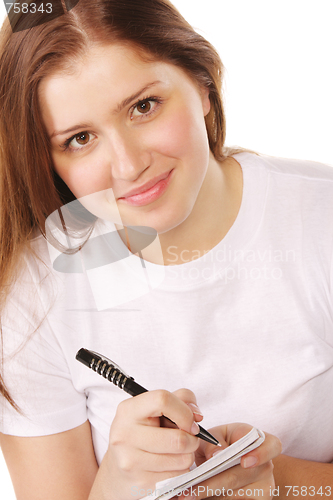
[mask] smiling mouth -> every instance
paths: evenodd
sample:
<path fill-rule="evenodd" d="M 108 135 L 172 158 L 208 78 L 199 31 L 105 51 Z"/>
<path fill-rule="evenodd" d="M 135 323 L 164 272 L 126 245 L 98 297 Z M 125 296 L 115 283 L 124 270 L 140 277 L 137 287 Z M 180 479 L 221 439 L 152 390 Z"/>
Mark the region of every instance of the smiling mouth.
<path fill-rule="evenodd" d="M 145 205 L 151 203 L 160 197 L 167 189 L 171 179 L 172 175 L 173 169 L 166 174 L 162 174 L 156 178 L 129 194 L 123 197 L 118 198 L 118 201 L 128 204 L 132 205 L 137 206 Z"/>
<path fill-rule="evenodd" d="M 165 180 L 169 175 L 171 171 L 168 172 L 160 175 L 149 181 L 140 187 L 129 192 L 123 196 L 118 198 L 119 199 L 124 199 L 141 194 L 142 193 L 146 192 L 156 185 L 156 184 L 162 180 Z"/>

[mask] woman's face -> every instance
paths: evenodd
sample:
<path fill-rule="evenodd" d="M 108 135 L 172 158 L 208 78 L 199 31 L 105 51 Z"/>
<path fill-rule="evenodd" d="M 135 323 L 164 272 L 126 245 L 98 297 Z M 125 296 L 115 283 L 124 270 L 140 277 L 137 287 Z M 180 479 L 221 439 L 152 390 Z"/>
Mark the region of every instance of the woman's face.
<path fill-rule="evenodd" d="M 207 90 L 198 88 L 182 69 L 164 62 L 144 62 L 135 51 L 122 45 L 115 45 L 93 47 L 82 62 L 77 64 L 71 74 L 57 73 L 42 81 L 40 88 L 40 99 L 42 114 L 52 145 L 52 153 L 55 169 L 77 198 L 88 196 L 81 202 L 96 215 L 119 223 L 119 214 L 124 225 L 145 225 L 156 229 L 161 234 L 181 224 L 190 214 L 196 202 L 210 162 L 209 148 L 204 118 L 209 111 L 210 104 Z"/>

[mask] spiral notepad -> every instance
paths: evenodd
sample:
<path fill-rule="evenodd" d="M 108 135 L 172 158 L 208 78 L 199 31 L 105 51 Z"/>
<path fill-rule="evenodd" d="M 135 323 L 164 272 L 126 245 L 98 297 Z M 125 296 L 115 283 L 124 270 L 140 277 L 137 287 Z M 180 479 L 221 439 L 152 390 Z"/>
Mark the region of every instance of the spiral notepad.
<path fill-rule="evenodd" d="M 239 464 L 242 456 L 256 448 L 264 441 L 265 437 L 264 433 L 258 429 L 253 428 L 250 432 L 240 439 L 217 454 L 213 457 L 194 469 L 182 475 L 156 483 L 154 492 L 140 500 L 167 500 L 213 476 L 230 468 Z"/>

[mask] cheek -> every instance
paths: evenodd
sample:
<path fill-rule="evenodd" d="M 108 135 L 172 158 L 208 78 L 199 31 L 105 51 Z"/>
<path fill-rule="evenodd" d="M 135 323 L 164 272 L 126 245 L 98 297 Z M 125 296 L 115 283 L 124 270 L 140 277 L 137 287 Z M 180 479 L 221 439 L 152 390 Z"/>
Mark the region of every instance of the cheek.
<path fill-rule="evenodd" d="M 110 176 L 105 176 L 105 165 L 102 164 L 89 158 L 89 161 L 81 162 L 75 166 L 71 165 L 71 167 L 66 169 L 57 167 L 58 173 L 76 197 L 85 208 L 94 215 L 105 220 L 113 221 L 111 222 L 122 225 L 122 222 L 112 188 L 110 184 Z"/>
<path fill-rule="evenodd" d="M 188 159 L 192 161 L 202 161 L 207 159 L 209 154 L 209 147 L 204 118 L 196 115 L 191 112 L 190 106 L 182 108 L 176 115 L 171 113 L 158 124 L 158 126 L 153 126 L 151 133 L 149 135 L 150 147 L 159 153 L 169 157 Z"/>
<path fill-rule="evenodd" d="M 101 159 L 89 155 L 85 158 L 82 158 L 74 162 L 70 162 L 62 158 L 61 161 L 54 157 L 54 162 L 55 168 L 58 174 L 73 193 L 78 198 L 103 190 L 111 186 L 106 186 L 105 179 L 106 166 Z"/>

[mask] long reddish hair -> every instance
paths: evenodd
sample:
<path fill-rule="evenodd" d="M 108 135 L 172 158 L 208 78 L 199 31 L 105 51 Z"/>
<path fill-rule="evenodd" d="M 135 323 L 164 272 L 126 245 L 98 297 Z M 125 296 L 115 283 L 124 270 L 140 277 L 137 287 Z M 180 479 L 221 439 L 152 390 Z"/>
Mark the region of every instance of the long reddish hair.
<path fill-rule="evenodd" d="M 62 15 L 55 2 L 53 6 L 55 18 L 51 20 L 47 12 L 38 12 L 31 17 L 25 14 L 18 14 L 5 22 L 2 28 L 0 43 L 0 169 L 0 304 L 3 308 L 9 286 L 13 283 L 22 248 L 29 249 L 29 241 L 37 229 L 45 236 L 45 220 L 54 210 L 75 198 L 53 170 L 49 141 L 40 113 L 38 99 L 38 88 L 42 79 L 56 71 L 68 69 L 86 53 L 91 44 L 120 42 L 135 47 L 143 56 L 171 63 L 181 68 L 197 83 L 208 88 L 210 92 L 211 110 L 205 119 L 210 147 L 216 159 L 221 161 L 226 155 L 224 150 L 225 132 L 225 117 L 221 94 L 223 67 L 219 55 L 209 42 L 197 33 L 186 21 L 168 0 L 80 0 L 74 8 Z M 7 390 L 0 374 L 0 392 L 15 408 L 15 404 Z M 35 27 L 30 27 L 32 18 Z"/>

